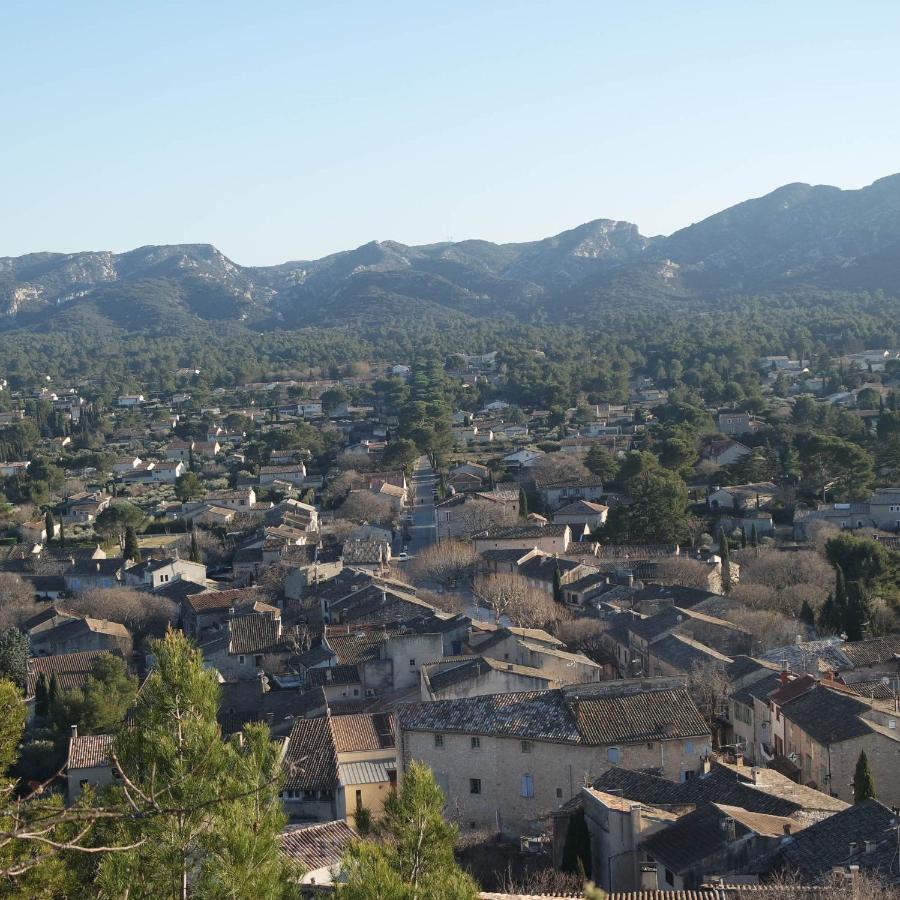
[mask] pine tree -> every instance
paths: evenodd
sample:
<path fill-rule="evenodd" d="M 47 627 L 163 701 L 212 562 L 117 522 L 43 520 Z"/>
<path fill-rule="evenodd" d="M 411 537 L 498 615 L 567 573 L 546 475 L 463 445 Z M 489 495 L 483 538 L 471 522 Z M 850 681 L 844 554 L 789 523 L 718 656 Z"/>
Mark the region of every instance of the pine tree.
<path fill-rule="evenodd" d="M 125 531 L 123 549 L 123 557 L 127 560 L 136 561 L 140 559 L 140 551 L 137 536 L 133 526 L 128 526 Z"/>
<path fill-rule="evenodd" d="M 861 751 L 855 769 L 853 782 L 854 796 L 854 803 L 860 803 L 870 799 L 877 799 L 873 774 L 872 774 L 865 751 Z"/>
<path fill-rule="evenodd" d="M 445 798 L 430 769 L 422 763 L 413 761 L 405 773 L 399 790 L 391 793 L 385 803 L 382 817 L 377 826 L 377 833 L 383 840 L 367 840 L 351 845 L 343 860 L 344 884 L 337 885 L 337 900 L 423 900 L 428 897 L 443 900 L 475 900 L 479 891 L 473 880 L 456 863 L 453 850 L 458 829 L 443 817 Z"/>
<path fill-rule="evenodd" d="M 105 896 L 127 896 L 140 900 L 155 898 L 283 896 L 288 872 L 279 850 L 278 836 L 285 820 L 280 798 L 281 766 L 279 745 L 271 740 L 266 725 L 246 726 L 241 741 L 223 741 L 217 721 L 219 689 L 215 672 L 204 667 L 201 654 L 182 633 L 171 632 L 151 645 L 157 664 L 141 689 L 129 725 L 116 736 L 115 750 L 123 772 L 134 786 L 131 799 L 155 814 L 131 817 L 123 823 L 120 839 L 142 843 L 134 850 L 104 856 L 97 884 Z"/>
<path fill-rule="evenodd" d="M 24 688 L 27 680 L 27 672 L 28 658 L 30 654 L 30 639 L 18 629 L 13 627 L 0 632 L 0 677 L 8 679 L 20 688 Z"/>
<path fill-rule="evenodd" d="M 528 502 L 528 497 L 524 488 L 520 487 L 519 494 L 519 513 L 521 518 L 527 519 L 529 513 Z"/>
<path fill-rule="evenodd" d="M 55 533 L 55 524 L 53 516 L 51 512 L 48 509 L 45 514 L 44 526 L 47 537 L 46 538 L 48 543 L 53 540 Z"/>

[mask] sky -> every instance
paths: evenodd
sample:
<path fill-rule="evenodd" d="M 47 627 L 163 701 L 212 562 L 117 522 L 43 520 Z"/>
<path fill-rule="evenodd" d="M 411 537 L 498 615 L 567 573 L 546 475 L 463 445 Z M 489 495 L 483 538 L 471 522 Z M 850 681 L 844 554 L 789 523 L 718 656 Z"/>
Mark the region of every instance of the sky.
<path fill-rule="evenodd" d="M 900 170 L 900 4 L 893 2 L 721 2 L 492 1 L 355 2 L 158 0 L 3 0 L 0 10 L 0 256 L 39 251 L 124 250 L 145 244 L 211 242 L 239 264 L 258 265 L 313 258 L 375 240 L 427 243 L 476 237 L 501 242 L 539 239 L 596 218 L 628 219 L 648 235 L 669 233 L 726 207 L 795 180 L 857 188 Z"/>

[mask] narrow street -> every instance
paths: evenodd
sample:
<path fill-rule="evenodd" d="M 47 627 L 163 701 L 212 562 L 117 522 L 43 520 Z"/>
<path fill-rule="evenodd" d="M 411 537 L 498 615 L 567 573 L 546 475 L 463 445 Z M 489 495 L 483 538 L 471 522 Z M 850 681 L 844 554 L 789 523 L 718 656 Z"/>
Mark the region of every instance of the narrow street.
<path fill-rule="evenodd" d="M 433 543 L 436 538 L 434 497 L 433 493 L 437 483 L 437 478 L 427 456 L 423 455 L 417 459 L 411 480 L 414 494 L 414 505 L 409 511 L 413 521 L 409 526 L 410 540 L 408 546 L 409 555 L 414 556 Z"/>

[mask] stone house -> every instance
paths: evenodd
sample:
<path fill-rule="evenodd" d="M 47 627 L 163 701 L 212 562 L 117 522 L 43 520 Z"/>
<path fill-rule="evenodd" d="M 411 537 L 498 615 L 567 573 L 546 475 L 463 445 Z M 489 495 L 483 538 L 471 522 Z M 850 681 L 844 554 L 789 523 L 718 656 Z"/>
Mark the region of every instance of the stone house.
<path fill-rule="evenodd" d="M 474 536 L 475 551 L 480 554 L 489 550 L 505 550 L 520 549 L 524 551 L 536 548 L 548 554 L 561 554 L 565 553 L 572 539 L 572 531 L 569 525 L 531 525 L 527 524 L 491 529 Z"/>
<path fill-rule="evenodd" d="M 285 810 L 291 822 L 327 822 L 337 820 L 353 821 L 357 811 L 364 808 L 377 818 L 390 792 L 396 784 L 397 761 L 394 720 L 390 713 L 342 715 L 297 720 L 292 729 L 283 761 L 286 779 L 281 795 Z"/>
<path fill-rule="evenodd" d="M 96 788 L 103 788 L 117 781 L 118 776 L 113 767 L 111 758 L 114 736 L 109 734 L 79 736 L 77 726 L 73 724 L 66 765 L 66 795 L 68 805 L 73 804 L 87 787 Z"/>
<path fill-rule="evenodd" d="M 401 706 L 397 714 L 398 750 L 403 768 L 415 759 L 429 764 L 463 830 L 481 828 L 508 835 L 520 834 L 576 796 L 585 779 L 595 778 L 614 765 L 657 770 L 679 780 L 697 771 L 710 743 L 708 728 L 686 690 L 671 680 L 611 682 L 572 689 L 489 695 Z"/>

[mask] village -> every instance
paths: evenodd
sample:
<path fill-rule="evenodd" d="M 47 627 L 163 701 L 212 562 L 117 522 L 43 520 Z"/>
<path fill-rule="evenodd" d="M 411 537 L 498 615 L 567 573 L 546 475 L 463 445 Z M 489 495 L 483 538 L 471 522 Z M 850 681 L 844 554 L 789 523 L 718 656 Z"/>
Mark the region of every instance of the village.
<path fill-rule="evenodd" d="M 581 890 L 576 871 L 607 892 L 694 890 L 718 884 L 749 888 L 785 871 L 814 886 L 867 871 L 900 885 L 897 810 L 900 806 L 900 620 L 896 599 L 900 552 L 900 485 L 888 463 L 857 458 L 838 436 L 784 444 L 788 429 L 837 421 L 846 434 L 886 438 L 900 430 L 898 352 L 872 349 L 834 362 L 844 376 L 834 392 L 810 360 L 773 356 L 758 360 L 762 402 L 704 402 L 669 388 L 666 374 L 634 380 L 626 403 L 592 402 L 584 394 L 544 409 L 522 406 L 507 392 L 511 365 L 501 352 L 381 365 L 369 362 L 272 381 L 213 387 L 191 365 L 172 373 L 173 391 L 159 392 L 134 384 L 118 396 L 99 395 L 90 384 L 1 385 L 0 470 L 6 500 L 0 524 L 0 640 L 27 646 L 25 670 L 2 673 L 22 680 L 28 712 L 21 776 L 36 783 L 62 770 L 55 789 L 72 805 L 87 788 L 116 784 L 112 732 L 55 715 L 60 696 L 95 682 L 111 657 L 141 681 L 153 667 L 148 642 L 175 628 L 191 639 L 219 680 L 222 737 L 261 721 L 281 743 L 284 767 L 282 852 L 303 866 L 303 889 L 319 893 L 340 877 L 341 856 L 398 786 L 412 761 L 427 763 L 446 799 L 445 813 L 461 830 L 457 856 L 487 891 L 503 891 L 503 873 L 535 893 Z"/>

